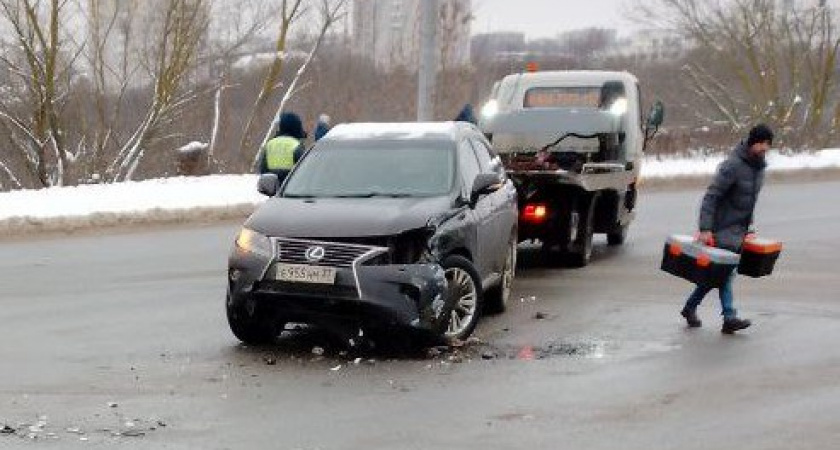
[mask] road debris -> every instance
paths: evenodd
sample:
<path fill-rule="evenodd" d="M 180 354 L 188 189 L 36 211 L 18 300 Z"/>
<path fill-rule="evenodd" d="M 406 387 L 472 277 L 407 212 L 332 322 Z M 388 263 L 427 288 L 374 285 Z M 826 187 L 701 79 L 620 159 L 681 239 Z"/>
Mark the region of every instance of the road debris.
<path fill-rule="evenodd" d="M 447 361 L 454 364 L 462 363 L 464 362 L 464 358 L 459 354 L 453 354 L 448 356 Z"/>

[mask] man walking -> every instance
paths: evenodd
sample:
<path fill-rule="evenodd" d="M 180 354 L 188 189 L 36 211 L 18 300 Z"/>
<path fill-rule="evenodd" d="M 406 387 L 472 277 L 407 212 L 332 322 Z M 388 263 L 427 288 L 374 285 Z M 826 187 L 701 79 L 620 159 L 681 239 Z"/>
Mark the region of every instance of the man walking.
<path fill-rule="evenodd" d="M 303 154 L 304 150 L 303 141 L 307 135 L 303 129 L 302 122 L 299 116 L 292 112 L 281 113 L 278 123 L 276 136 L 267 142 L 262 150 L 259 162 L 259 170 L 261 174 L 268 173 L 276 173 L 281 183 Z"/>
<path fill-rule="evenodd" d="M 772 144 L 774 134 L 768 126 L 761 124 L 750 129 L 747 139 L 739 144 L 725 161 L 718 166 L 715 176 L 703 198 L 699 216 L 699 227 L 698 240 L 704 243 L 740 253 L 743 240 L 749 235 L 758 195 L 763 184 L 765 166 L 765 155 Z M 751 321 L 737 317 L 732 290 L 732 283 L 736 272 L 734 269 L 728 280 L 719 290 L 723 318 L 722 333 L 729 334 L 750 327 Z M 681 313 L 686 320 L 689 327 L 700 327 L 702 323 L 695 311 L 711 288 L 698 286 L 689 296 Z"/>

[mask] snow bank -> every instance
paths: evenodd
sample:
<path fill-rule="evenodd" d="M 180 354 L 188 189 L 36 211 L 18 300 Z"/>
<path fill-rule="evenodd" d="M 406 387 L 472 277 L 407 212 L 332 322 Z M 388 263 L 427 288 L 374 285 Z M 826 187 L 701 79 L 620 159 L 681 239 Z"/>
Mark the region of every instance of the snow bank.
<path fill-rule="evenodd" d="M 215 208 L 259 203 L 266 198 L 256 191 L 256 175 L 211 175 L 203 177 L 181 177 L 109 184 L 86 185 L 35 190 L 23 190 L 0 193 L 0 220 L 21 217 L 40 219 L 62 217 L 84 216 L 96 213 L 108 213 L 131 214 L 157 209 L 162 210 L 187 210 L 195 208 Z"/>
<path fill-rule="evenodd" d="M 200 177 L 177 177 L 111 184 L 99 184 L 57 188 L 0 192 L 0 235 L 8 235 L 20 232 L 50 230 L 68 230 L 131 224 L 184 222 L 242 217 L 265 199 L 256 189 L 257 175 L 211 175 Z M 707 176 L 713 174 L 724 155 L 708 156 L 697 155 L 690 157 L 645 158 L 642 167 L 642 178 L 652 181 Z M 769 172 L 784 172 L 840 168 L 840 149 L 828 149 L 816 152 L 791 155 L 774 152 L 768 155 Z M 191 143 L 191 147 L 205 144 Z"/>

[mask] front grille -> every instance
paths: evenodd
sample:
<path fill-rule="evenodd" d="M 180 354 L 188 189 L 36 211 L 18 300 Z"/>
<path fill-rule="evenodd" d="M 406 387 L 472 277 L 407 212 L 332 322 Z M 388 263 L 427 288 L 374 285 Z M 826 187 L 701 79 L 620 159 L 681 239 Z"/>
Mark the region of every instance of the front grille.
<path fill-rule="evenodd" d="M 366 255 L 371 255 L 387 251 L 387 248 L 365 245 L 320 241 L 279 238 L 276 240 L 278 261 L 283 263 L 298 264 L 344 268 L 352 268 L 354 262 Z M 323 256 L 318 259 L 308 258 L 307 253 L 318 247 L 323 248 Z"/>

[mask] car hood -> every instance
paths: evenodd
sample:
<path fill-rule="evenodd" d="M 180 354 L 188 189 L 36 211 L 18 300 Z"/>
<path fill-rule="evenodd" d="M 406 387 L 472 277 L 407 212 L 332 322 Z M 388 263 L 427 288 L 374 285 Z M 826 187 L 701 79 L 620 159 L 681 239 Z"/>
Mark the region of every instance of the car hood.
<path fill-rule="evenodd" d="M 268 200 L 255 211 L 246 223 L 247 227 L 269 236 L 297 238 L 329 238 L 395 235 L 410 230 L 425 226 L 431 218 L 447 211 L 452 207 L 449 197 L 412 198 L 366 198 L 362 199 L 330 198 L 306 199 L 274 197 Z"/>

